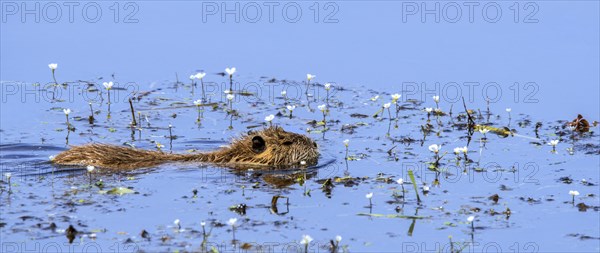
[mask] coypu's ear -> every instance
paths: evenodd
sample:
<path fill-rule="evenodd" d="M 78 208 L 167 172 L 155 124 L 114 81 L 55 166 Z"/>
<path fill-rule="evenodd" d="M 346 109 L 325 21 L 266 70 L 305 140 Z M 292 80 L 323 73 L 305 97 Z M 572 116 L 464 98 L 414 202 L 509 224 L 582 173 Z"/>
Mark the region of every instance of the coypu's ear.
<path fill-rule="evenodd" d="M 266 148 L 265 142 L 263 138 L 259 136 L 254 136 L 252 139 L 252 149 L 255 153 L 259 153 L 263 152 Z"/>

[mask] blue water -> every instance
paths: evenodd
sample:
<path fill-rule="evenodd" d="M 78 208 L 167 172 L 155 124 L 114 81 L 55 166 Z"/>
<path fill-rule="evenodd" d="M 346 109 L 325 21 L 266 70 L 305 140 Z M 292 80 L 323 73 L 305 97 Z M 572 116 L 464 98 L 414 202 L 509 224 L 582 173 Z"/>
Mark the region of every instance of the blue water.
<path fill-rule="evenodd" d="M 599 118 L 599 28 L 598 1 L 545 1 L 520 4 L 517 16 L 513 2 L 495 2 L 502 13 L 495 24 L 494 8 L 488 6 L 487 15 L 482 14 L 485 1 L 473 7 L 473 22 L 469 21 L 469 7 L 459 1 L 462 16 L 453 24 L 455 6 L 439 1 L 439 23 L 435 22 L 436 14 L 426 14 L 424 23 L 421 19 L 421 2 L 363 1 L 333 2 L 333 6 L 319 5 L 319 15 L 315 14 L 314 2 L 299 1 L 287 7 L 287 15 L 282 15 L 284 2 L 273 6 L 273 23 L 269 22 L 269 2 L 241 2 L 237 14 L 225 14 L 225 22 L 221 21 L 222 3 L 229 9 L 234 9 L 234 2 L 203 2 L 189 1 L 168 2 L 164 1 L 134 2 L 133 6 L 118 5 L 121 11 L 116 16 L 114 2 L 96 2 L 102 13 L 95 24 L 86 21 L 95 18 L 94 7 L 88 7 L 88 15 L 82 16 L 83 3 L 74 7 L 73 22 L 69 22 L 68 7 L 61 5 L 62 15 L 55 24 L 44 20 L 56 17 L 51 6 L 44 11 L 44 1 L 39 7 L 40 22 L 36 24 L 34 15 L 25 15 L 25 22 L 21 22 L 22 5 L 14 15 L 3 14 L 7 22 L 2 22 L 1 72 L 3 81 L 51 82 L 47 63 L 59 63 L 58 78 L 62 80 L 87 79 L 114 74 L 119 82 L 134 82 L 144 87 L 154 82 L 175 79 L 176 72 L 182 80 L 196 70 L 221 73 L 226 67 L 235 66 L 240 73 L 281 78 L 302 79 L 306 73 L 316 74 L 319 82 L 335 82 L 345 86 L 362 85 L 392 92 L 399 92 L 410 83 L 426 83 L 426 87 L 419 87 L 414 97 L 429 99 L 432 93 L 442 94 L 450 102 L 454 101 L 456 90 L 452 83 L 457 83 L 461 88 L 459 93 L 466 97 L 473 96 L 473 102 L 485 103 L 486 98 L 496 98 L 495 88 L 500 87 L 501 95 L 493 106 L 499 109 L 510 107 L 516 112 L 535 112 L 539 115 L 567 119 L 578 113 Z M 419 11 L 411 16 L 408 7 L 414 3 L 419 4 Z M 248 21 L 254 21 L 256 5 L 260 7 L 262 14 L 255 24 Z M 296 8 L 302 9 L 302 16 L 293 24 Z M 424 2 L 427 9 L 434 9 L 436 2 Z M 219 7 L 215 14 L 208 9 L 215 4 Z M 441 83 L 437 91 L 427 92 L 435 87 L 436 82 Z M 26 2 L 29 9 L 34 9 L 34 2 Z M 537 88 L 526 86 L 531 81 Z"/>
<path fill-rule="evenodd" d="M 62 17 L 52 24 L 54 6 L 43 2 L 2 2 L 0 77 L 1 84 L 0 152 L 2 173 L 13 172 L 12 194 L 0 193 L 2 251 L 42 250 L 58 242 L 63 251 L 68 244 L 63 231 L 71 224 L 81 231 L 72 247 L 77 250 L 96 245 L 105 251 L 152 251 L 199 250 L 202 241 L 201 220 L 213 229 L 208 243 L 223 252 L 246 243 L 263 246 L 275 244 L 274 251 L 304 251 L 299 241 L 304 233 L 316 238 L 309 250 L 328 251 L 328 240 L 339 234 L 350 251 L 449 251 L 448 236 L 455 242 L 468 243 L 467 251 L 599 251 L 600 238 L 598 209 L 580 213 L 571 203 L 570 189 L 582 192 L 575 202 L 600 207 L 598 127 L 592 134 L 572 140 L 564 135 L 555 155 L 545 142 L 559 137 L 565 122 L 580 113 L 591 121 L 600 119 L 599 85 L 600 4 L 596 1 L 567 1 L 519 2 L 518 22 L 515 22 L 514 2 L 496 2 L 503 13 L 494 24 L 492 10 L 485 17 L 480 14 L 485 2 L 476 5 L 472 23 L 467 16 L 468 7 L 460 2 L 462 17 L 452 24 L 454 2 L 440 2 L 440 22 L 432 15 L 408 14 L 411 6 L 434 8 L 436 2 L 351 1 L 343 2 L 319 2 L 319 15 L 314 14 L 315 2 L 291 2 L 303 12 L 294 24 L 292 8 L 285 17 L 280 13 L 286 2 L 277 2 L 272 23 L 267 16 L 269 2 L 240 2 L 240 22 L 230 13 L 221 21 L 222 2 L 232 9 L 236 2 L 152 1 L 120 3 L 116 23 L 114 2 L 94 2 L 103 12 L 96 23 L 88 22 L 94 15 L 81 16 L 82 3 L 75 7 L 73 22 L 69 22 L 68 9 L 61 1 Z M 204 165 L 167 165 L 124 175 L 98 174 L 108 187 L 129 186 L 139 193 L 121 196 L 100 194 L 97 188 L 85 188 L 89 178 L 82 170 L 48 174 L 57 169 L 47 163 L 48 157 L 79 143 L 98 142 L 116 144 L 131 143 L 140 148 L 153 149 L 157 140 L 171 150 L 167 125 L 172 124 L 177 137 L 172 144 L 172 151 L 213 150 L 249 128 L 263 123 L 266 114 L 286 113 L 280 91 L 285 88 L 297 107 L 292 120 L 279 115 L 274 122 L 290 131 L 307 134 L 319 142 L 322 154 L 319 168 L 312 169 L 306 183 L 277 188 L 267 183 L 261 172 L 241 172 Z M 433 131 L 421 145 L 420 127 L 427 120 L 423 107 L 435 107 L 432 95 L 441 95 L 440 109 L 462 114 L 462 96 L 470 109 L 485 111 L 490 98 L 491 125 L 513 127 L 522 137 L 501 138 L 490 133 L 485 148 L 480 151 L 479 132 L 469 146 L 469 158 L 480 161 L 487 171 L 478 173 L 472 163 L 465 174 L 453 164 L 452 148 L 467 145 L 464 131 L 451 128 L 450 117 L 441 117 L 443 132 Z M 204 112 L 201 126 L 196 124 L 197 112 L 191 102 L 199 98 L 198 87 L 192 96 L 188 75 L 203 70 L 212 101 L 223 102 L 228 79 L 217 74 L 234 65 L 236 86 L 259 92 L 251 97 L 237 97 L 234 106 L 242 115 L 231 121 L 222 107 Z M 315 83 L 334 82 L 330 118 L 338 120 L 324 136 L 306 131 L 308 121 L 322 119 L 319 111 L 306 110 L 324 102 L 325 92 L 321 86 L 310 87 L 318 102 L 307 104 L 302 90 L 307 72 L 316 75 Z M 395 93 L 402 93 L 401 104 L 408 108 L 401 113 L 400 126 L 390 130 L 391 137 L 416 139 L 409 146 L 386 138 L 388 119 L 350 117 L 354 112 L 371 116 Z M 406 182 L 406 200 L 397 202 L 391 195 L 400 189 L 396 183 L 383 181 L 380 177 L 403 178 L 408 182 L 407 169 L 414 169 L 418 183 L 430 185 L 432 191 L 417 205 L 412 185 Z M 436 143 L 449 153 L 443 162 L 451 174 L 440 177 L 440 186 L 432 186 L 436 174 L 425 167 L 432 157 L 426 146 Z M 152 92 L 134 105 L 151 123 L 131 135 L 128 96 L 142 92 Z M 57 82 L 70 82 L 66 89 L 58 88 L 60 102 L 51 101 L 51 92 L 38 89 L 54 81 L 47 64 L 58 63 Z M 115 80 L 117 89 L 113 90 L 109 119 L 106 92 L 101 96 L 78 79 L 97 83 Z M 321 190 L 322 179 L 347 176 L 358 177 L 356 186 L 337 184 L 330 196 Z M 289 213 L 278 215 L 269 210 L 271 197 L 278 194 L 290 198 Z M 365 194 L 374 192 L 372 213 L 421 216 L 425 219 L 364 217 L 356 214 L 370 212 Z M 350 153 L 362 159 L 345 163 L 343 139 L 351 139 Z M 73 132 L 66 131 L 63 108 L 73 109 L 70 119 L 77 129 Z M 31 10 L 39 3 L 40 22 L 30 13 L 22 21 L 22 3 Z M 248 204 L 247 215 L 240 215 L 227 208 L 242 203 Z M 95 126 L 87 123 L 89 101 L 97 113 Z M 234 244 L 227 219 L 239 218 Z M 260 6 L 263 16 L 255 23 L 251 23 L 255 6 Z M 535 122 L 543 122 L 539 140 L 533 140 Z M 502 212 L 508 207 L 513 211 L 509 220 L 502 214 L 490 215 L 490 210 Z M 340 130 L 345 123 L 358 126 L 353 134 Z M 474 233 L 465 218 L 476 215 Z M 177 231 L 172 223 L 179 218 L 185 231 Z M 487 198 L 495 193 L 502 197 L 497 204 Z M 140 237 L 143 228 L 150 233 L 151 241 Z M 571 177 L 573 183 L 562 183 L 560 177 Z M 287 208 L 281 199 L 278 206 L 281 213 Z M 506 108 L 512 108 L 512 121 L 508 120 Z M 220 8 L 214 15 L 208 10 L 216 5 Z M 54 222 L 59 230 L 44 229 Z M 369 101 L 375 94 L 382 97 L 376 102 Z M 197 198 L 191 197 L 193 188 L 199 191 Z M 424 102 L 415 106 L 409 98 Z M 574 147 L 574 156 L 565 150 Z M 7 187 L 5 176 L 0 186 Z"/>

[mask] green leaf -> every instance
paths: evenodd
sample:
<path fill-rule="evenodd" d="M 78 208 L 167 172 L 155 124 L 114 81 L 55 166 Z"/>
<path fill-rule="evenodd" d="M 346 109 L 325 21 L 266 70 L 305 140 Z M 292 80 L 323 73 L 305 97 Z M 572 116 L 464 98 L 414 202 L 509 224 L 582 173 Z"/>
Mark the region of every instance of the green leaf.
<path fill-rule="evenodd" d="M 106 191 L 106 194 L 117 195 L 121 195 L 134 193 L 136 192 L 128 188 L 122 187 L 116 187 L 110 190 Z"/>
<path fill-rule="evenodd" d="M 412 170 L 408 170 L 408 174 L 411 181 L 413 185 L 417 199 L 418 202 L 421 202 L 420 197 L 418 191 L 418 189 L 414 175 Z"/>

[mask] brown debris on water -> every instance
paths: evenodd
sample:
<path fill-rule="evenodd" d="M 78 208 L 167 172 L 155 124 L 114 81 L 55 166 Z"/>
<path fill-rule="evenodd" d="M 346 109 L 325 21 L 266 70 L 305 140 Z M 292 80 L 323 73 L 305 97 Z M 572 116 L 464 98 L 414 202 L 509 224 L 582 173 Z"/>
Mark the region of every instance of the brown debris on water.
<path fill-rule="evenodd" d="M 585 120 L 581 114 L 578 114 L 577 118 L 573 120 L 573 121 L 568 124 L 573 127 L 574 127 L 576 132 L 581 132 L 581 133 L 585 132 L 589 132 L 590 125 L 588 121 L 586 119 Z"/>

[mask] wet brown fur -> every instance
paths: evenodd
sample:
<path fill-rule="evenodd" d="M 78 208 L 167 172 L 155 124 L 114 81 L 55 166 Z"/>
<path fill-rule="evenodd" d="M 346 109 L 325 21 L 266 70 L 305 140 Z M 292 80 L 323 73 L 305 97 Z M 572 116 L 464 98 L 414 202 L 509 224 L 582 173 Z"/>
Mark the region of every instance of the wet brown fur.
<path fill-rule="evenodd" d="M 251 167 L 261 167 L 265 166 L 272 167 L 290 166 L 299 165 L 303 160 L 308 165 L 316 164 L 319 154 L 317 144 L 308 137 L 303 135 L 284 131 L 281 127 L 271 127 L 258 131 L 251 131 L 232 141 L 231 145 L 224 147 L 212 152 L 189 154 L 171 154 L 158 151 L 152 151 L 105 144 L 90 144 L 74 147 L 57 155 L 52 161 L 54 164 L 63 165 L 85 166 L 90 165 L 107 168 L 123 170 L 154 166 L 169 162 L 203 162 L 238 168 Z"/>

